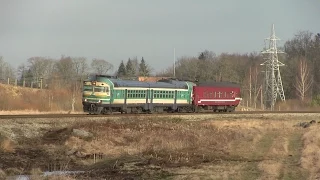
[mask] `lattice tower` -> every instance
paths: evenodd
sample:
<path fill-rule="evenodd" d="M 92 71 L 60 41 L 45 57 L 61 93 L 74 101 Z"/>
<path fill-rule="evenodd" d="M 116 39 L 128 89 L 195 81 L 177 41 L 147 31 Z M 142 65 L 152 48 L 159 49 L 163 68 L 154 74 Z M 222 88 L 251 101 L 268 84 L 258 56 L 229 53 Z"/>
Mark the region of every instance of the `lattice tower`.
<path fill-rule="evenodd" d="M 285 97 L 280 71 L 280 66 L 284 66 L 284 64 L 279 61 L 278 58 L 278 53 L 284 53 L 281 51 L 277 50 L 277 41 L 281 39 L 275 36 L 275 32 L 274 25 L 273 23 L 272 28 L 271 37 L 264 39 L 269 41 L 269 46 L 265 48 L 265 49 L 262 53 L 266 61 L 260 65 L 265 65 L 265 74 L 264 95 L 264 104 L 266 108 L 271 110 L 272 111 L 274 110 L 276 101 L 279 94 L 280 99 L 285 102 Z"/>

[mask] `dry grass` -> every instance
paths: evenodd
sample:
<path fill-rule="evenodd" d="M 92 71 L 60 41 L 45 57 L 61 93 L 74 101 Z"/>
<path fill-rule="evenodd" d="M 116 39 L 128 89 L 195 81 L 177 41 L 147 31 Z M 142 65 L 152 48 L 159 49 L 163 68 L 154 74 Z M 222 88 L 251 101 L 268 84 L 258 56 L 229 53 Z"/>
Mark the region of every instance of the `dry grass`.
<path fill-rule="evenodd" d="M 38 114 L 83 114 L 83 112 L 79 111 L 69 112 L 71 111 L 46 111 L 30 110 L 17 110 L 13 111 L 0 111 L 0 115 L 24 115 L 33 114 L 31 115 Z"/>
<path fill-rule="evenodd" d="M 319 114 L 278 114 L 256 115 L 234 115 L 218 114 L 213 116 L 206 115 L 192 116 L 194 115 L 168 117 L 162 116 L 150 118 L 151 117 L 107 118 L 92 117 L 85 119 L 77 119 L 73 118 L 61 120 L 45 119 L 29 120 L 2 120 L 0 132 L 4 132 L 8 136 L 14 134 L 13 140 L 17 143 L 19 148 L 14 148 L 20 156 L 16 158 L 23 162 L 36 162 L 34 168 L 38 167 L 46 168 L 48 162 L 56 162 L 55 159 L 59 159 L 60 163 L 69 170 L 73 168 L 77 170 L 90 170 L 88 174 L 76 176 L 76 179 L 92 179 L 103 178 L 108 179 L 133 177 L 136 179 L 274 179 L 314 179 L 318 173 L 319 165 L 318 153 L 320 144 L 317 132 L 320 124 L 316 123 L 308 128 L 294 127 L 297 123 L 320 118 Z M 93 134 L 93 138 L 89 138 L 73 135 L 73 129 L 82 130 Z M 93 159 L 94 154 L 98 155 L 95 163 Z M 42 159 L 33 159 L 35 154 Z M 8 163 L 4 170 L 7 174 Z M 15 168 L 19 169 L 16 163 Z"/>
<path fill-rule="evenodd" d="M 48 112 L 71 111 L 72 96 L 72 92 L 68 89 L 58 89 L 52 90 L 42 89 L 36 89 L 19 87 L 8 85 L 0 84 L 0 99 L 1 103 L 0 106 L 0 110 L 5 111 L 9 111 L 9 113 L 13 113 L 10 111 L 31 111 Z M 81 92 L 78 92 L 76 97 L 75 110 L 78 111 L 82 111 Z"/>
<path fill-rule="evenodd" d="M 14 142 L 7 138 L 3 137 L 0 136 L 0 150 L 4 152 L 14 152 L 15 146 Z"/>
<path fill-rule="evenodd" d="M 5 170 L 4 172 L 1 168 L 0 170 L 0 179 L 5 179 L 6 177 L 6 175 Z"/>
<path fill-rule="evenodd" d="M 302 167 L 310 172 L 310 176 L 309 179 L 319 179 L 320 177 L 320 139 L 319 126 L 313 126 L 310 131 L 306 132 L 303 137 L 303 143 L 304 147 L 302 153 L 301 161 Z"/>
<path fill-rule="evenodd" d="M 192 156 L 192 153 L 207 153 L 209 151 L 223 152 L 227 146 L 227 142 L 235 137 L 235 132 L 231 131 L 218 131 L 216 127 L 197 123 L 174 123 L 166 121 L 149 121 L 134 119 L 124 122 L 122 121 L 110 121 L 93 124 L 91 123 L 78 125 L 76 128 L 81 128 L 96 133 L 95 139 L 90 142 L 76 137 L 70 137 L 65 143 L 65 145 L 72 149 L 80 150 L 84 153 L 102 153 L 110 157 L 119 157 L 123 155 L 148 154 L 151 155 L 160 154 L 164 152 L 169 155 L 175 156 L 176 152 L 180 152 L 189 151 L 191 154 L 188 156 Z"/>

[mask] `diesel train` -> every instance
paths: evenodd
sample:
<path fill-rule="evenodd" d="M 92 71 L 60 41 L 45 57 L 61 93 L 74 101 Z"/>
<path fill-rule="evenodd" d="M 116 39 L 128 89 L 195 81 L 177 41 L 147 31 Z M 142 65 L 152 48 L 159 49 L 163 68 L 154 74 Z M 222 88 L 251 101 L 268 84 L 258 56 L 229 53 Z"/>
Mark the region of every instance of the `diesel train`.
<path fill-rule="evenodd" d="M 183 81 L 175 79 L 163 79 L 156 82 L 147 82 L 132 80 L 124 80 L 116 77 L 104 75 L 95 75 L 83 82 L 83 97 L 82 102 L 84 112 L 88 112 L 90 114 L 107 114 L 115 112 L 126 113 L 150 113 L 173 112 L 201 112 L 205 111 L 224 112 L 233 112 L 239 104 L 241 100 L 239 84 L 228 82 L 208 82 L 196 83 L 189 81 Z"/>

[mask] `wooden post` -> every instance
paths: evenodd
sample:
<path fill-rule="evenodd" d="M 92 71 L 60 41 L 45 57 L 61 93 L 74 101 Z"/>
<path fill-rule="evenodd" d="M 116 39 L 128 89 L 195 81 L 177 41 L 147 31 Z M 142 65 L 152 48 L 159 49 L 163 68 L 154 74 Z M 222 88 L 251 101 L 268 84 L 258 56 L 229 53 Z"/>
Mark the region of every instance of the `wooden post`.
<path fill-rule="evenodd" d="M 260 102 L 261 100 L 261 109 L 264 110 L 263 103 L 263 96 L 262 85 L 261 87 L 261 91 L 260 92 L 261 98 Z"/>

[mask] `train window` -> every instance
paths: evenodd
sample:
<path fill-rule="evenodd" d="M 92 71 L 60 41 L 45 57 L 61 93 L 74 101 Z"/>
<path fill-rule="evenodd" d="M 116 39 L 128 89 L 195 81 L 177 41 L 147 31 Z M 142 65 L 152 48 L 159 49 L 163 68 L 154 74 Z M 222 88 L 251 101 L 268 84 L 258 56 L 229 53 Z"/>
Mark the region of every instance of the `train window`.
<path fill-rule="evenodd" d="M 94 87 L 94 92 L 105 92 L 105 88 L 103 87 Z"/>
<path fill-rule="evenodd" d="M 82 90 L 87 91 L 92 91 L 94 89 L 90 86 L 84 86 L 84 89 Z"/>

